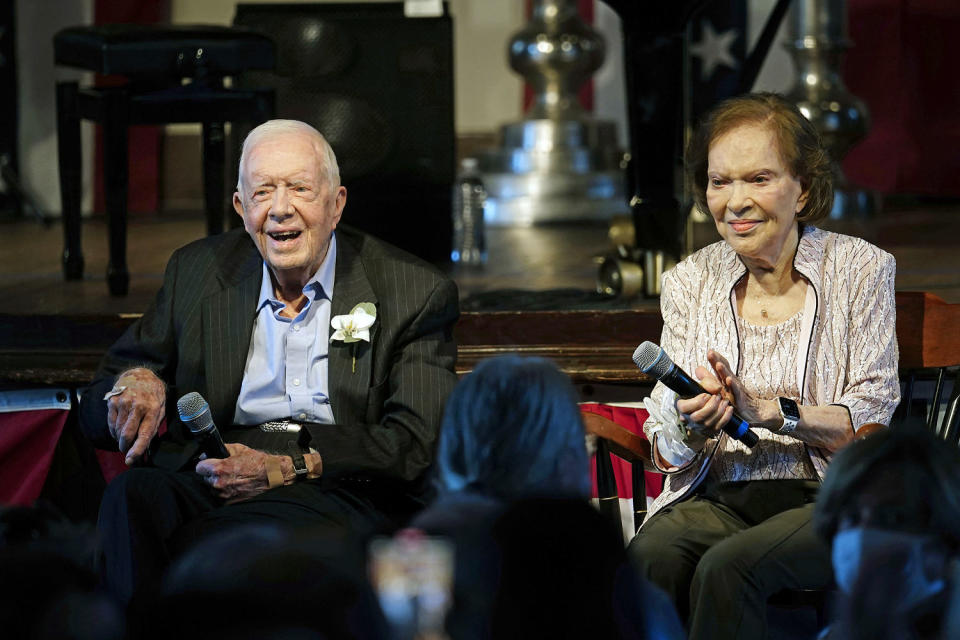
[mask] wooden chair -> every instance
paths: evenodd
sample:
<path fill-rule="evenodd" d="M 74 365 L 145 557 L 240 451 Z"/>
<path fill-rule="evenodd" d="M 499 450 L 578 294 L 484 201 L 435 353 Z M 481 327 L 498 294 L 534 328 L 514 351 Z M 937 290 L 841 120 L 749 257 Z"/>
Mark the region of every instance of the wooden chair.
<path fill-rule="evenodd" d="M 923 417 L 928 427 L 947 442 L 960 444 L 960 358 L 960 304 L 949 304 L 933 294 L 922 292 L 898 292 L 897 297 L 898 342 L 900 347 L 900 361 L 902 396 L 900 407 L 894 418 L 894 425 L 909 418 Z M 929 398 L 918 396 L 918 384 L 932 381 L 933 391 Z M 950 395 L 944 396 L 946 387 L 952 376 Z"/>
<path fill-rule="evenodd" d="M 644 466 L 651 466 L 650 444 L 645 438 L 625 428 L 613 420 L 599 414 L 585 411 L 582 414 L 586 433 L 596 436 L 597 447 L 596 454 L 596 472 L 599 506 L 601 511 L 615 527 L 619 537 L 628 526 L 623 520 L 620 508 L 620 493 L 613 471 L 610 455 L 615 455 L 630 463 L 632 468 L 631 476 L 633 501 L 632 530 L 637 531 L 647 514 L 645 476 Z"/>

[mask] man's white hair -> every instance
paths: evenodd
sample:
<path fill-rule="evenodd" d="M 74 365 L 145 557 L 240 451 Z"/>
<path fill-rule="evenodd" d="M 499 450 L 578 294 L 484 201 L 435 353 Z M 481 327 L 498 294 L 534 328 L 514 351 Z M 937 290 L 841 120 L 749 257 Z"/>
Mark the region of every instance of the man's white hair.
<path fill-rule="evenodd" d="M 322 170 L 331 188 L 340 187 L 340 177 L 338 163 L 332 148 L 323 135 L 312 126 L 304 122 L 296 120 L 275 119 L 266 122 L 251 130 L 243 142 L 239 164 L 237 190 L 242 192 L 245 164 L 248 150 L 265 137 L 280 134 L 293 134 L 310 136 L 322 165 Z"/>

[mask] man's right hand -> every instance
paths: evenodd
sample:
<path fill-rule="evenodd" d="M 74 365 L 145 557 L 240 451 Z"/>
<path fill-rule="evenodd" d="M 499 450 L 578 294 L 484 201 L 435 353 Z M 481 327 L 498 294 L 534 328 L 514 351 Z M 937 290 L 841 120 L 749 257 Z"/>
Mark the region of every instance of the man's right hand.
<path fill-rule="evenodd" d="M 153 372 L 145 368 L 135 368 L 122 373 L 117 379 L 114 388 L 126 387 L 123 392 L 107 398 L 108 414 L 108 431 L 117 441 L 119 449 L 125 456 L 125 462 L 129 467 L 142 457 L 156 434 L 165 414 L 166 390 L 164 382 Z"/>

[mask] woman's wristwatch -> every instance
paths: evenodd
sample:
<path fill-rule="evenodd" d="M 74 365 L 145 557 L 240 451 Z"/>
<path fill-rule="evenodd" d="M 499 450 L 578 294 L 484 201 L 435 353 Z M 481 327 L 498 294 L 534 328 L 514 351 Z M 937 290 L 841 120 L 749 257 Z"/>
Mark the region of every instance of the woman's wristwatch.
<path fill-rule="evenodd" d="M 784 397 L 778 397 L 777 400 L 780 414 L 783 420 L 782 426 L 775 432 L 779 434 L 789 434 L 795 430 L 798 425 L 800 418 L 799 406 L 794 400 Z"/>

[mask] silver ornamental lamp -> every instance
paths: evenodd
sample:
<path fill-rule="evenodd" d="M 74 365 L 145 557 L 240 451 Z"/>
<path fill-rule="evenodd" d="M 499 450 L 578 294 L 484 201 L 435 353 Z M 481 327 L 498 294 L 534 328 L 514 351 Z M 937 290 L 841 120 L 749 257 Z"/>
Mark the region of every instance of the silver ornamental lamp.
<path fill-rule="evenodd" d="M 581 108 L 577 98 L 577 90 L 602 64 L 605 54 L 603 38 L 579 18 L 575 0 L 534 0 L 531 18 L 525 27 L 513 36 L 509 44 L 510 66 L 525 78 L 534 93 L 533 101 L 523 120 L 502 126 L 499 147 L 479 154 L 478 160 L 487 194 L 485 216 L 486 224 L 527 226 L 540 223 L 574 221 L 606 221 L 614 214 L 627 212 L 625 189 L 625 154 L 617 147 L 615 123 L 595 120 Z"/>
<path fill-rule="evenodd" d="M 844 218 L 874 213 L 878 209 L 876 193 L 851 186 L 843 173 L 841 162 L 849 150 L 866 135 L 869 129 L 869 113 L 864 103 L 846 89 L 840 70 L 843 54 L 851 45 L 847 30 L 847 0 L 794 0 L 792 8 L 792 38 L 786 46 L 793 59 L 797 73 L 797 83 L 786 95 L 817 128 L 831 157 L 834 170 L 835 195 L 831 218 Z"/>

